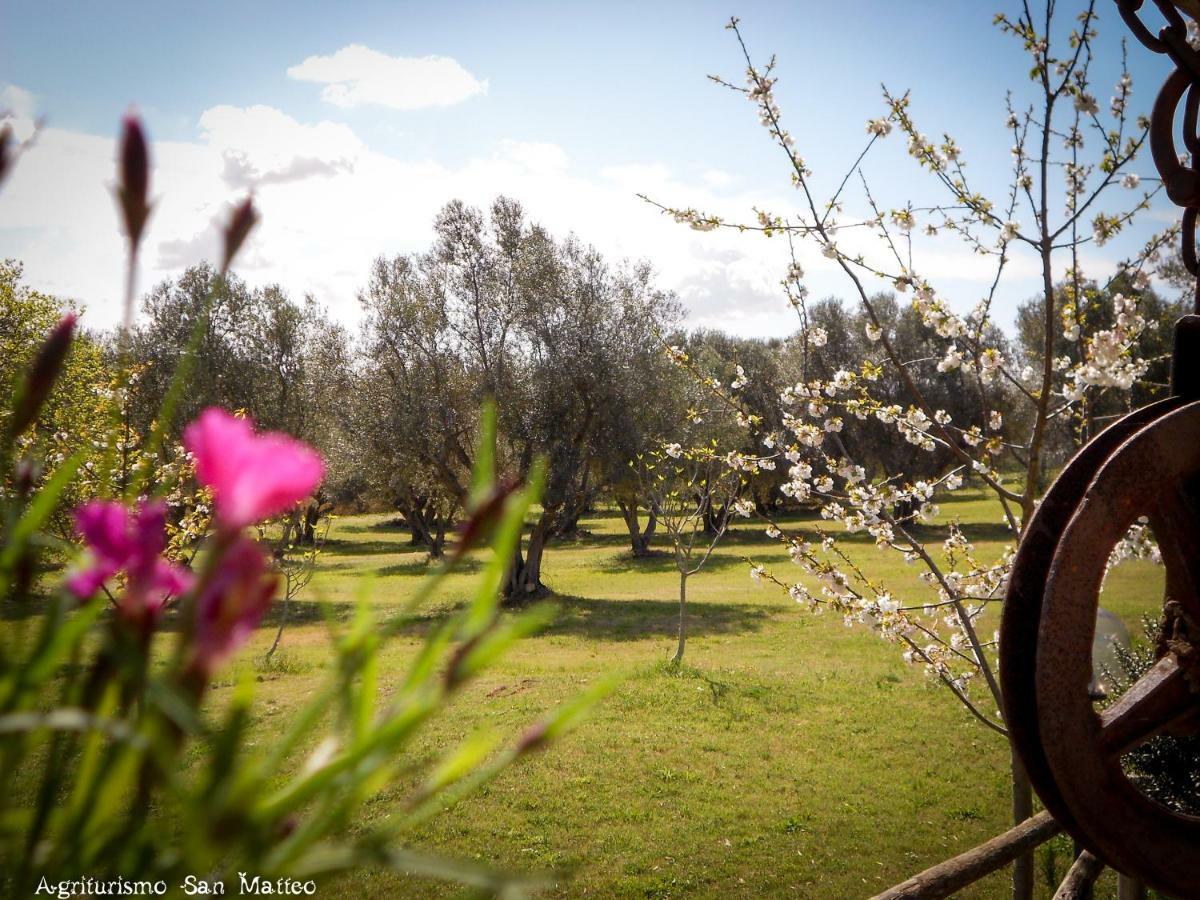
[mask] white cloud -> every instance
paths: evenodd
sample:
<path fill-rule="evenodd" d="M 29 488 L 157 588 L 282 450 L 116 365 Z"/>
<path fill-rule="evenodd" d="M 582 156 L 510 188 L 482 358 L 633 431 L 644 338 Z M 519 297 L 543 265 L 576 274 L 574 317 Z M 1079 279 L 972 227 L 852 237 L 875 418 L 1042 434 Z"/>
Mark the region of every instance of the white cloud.
<path fill-rule="evenodd" d="M 324 84 L 321 95 L 325 101 L 346 108 L 364 105 L 376 105 L 402 110 L 411 110 L 456 104 L 488 91 L 488 81 L 478 79 L 452 58 L 432 55 L 421 57 L 393 57 L 360 44 L 351 44 L 328 56 L 315 55 L 288 69 L 287 75 L 294 79 Z"/>
<path fill-rule="evenodd" d="M 233 187 L 255 187 L 263 184 L 296 181 L 316 175 L 332 175 L 340 171 L 352 171 L 356 160 L 365 148 L 348 126 L 327 122 L 305 126 L 277 109 L 261 105 L 244 108 L 222 105 L 203 112 L 199 122 L 203 139 L 214 150 L 220 153 L 224 161 L 225 180 Z"/>
<path fill-rule="evenodd" d="M 738 176 L 732 174 L 718 169 L 709 169 L 702 173 L 703 180 L 709 185 L 717 189 L 730 187 L 738 181 Z"/>
<path fill-rule="evenodd" d="M 569 163 L 567 155 L 561 147 L 553 143 L 539 142 L 525 142 L 508 139 L 501 142 L 498 149 L 497 158 L 513 162 L 530 171 L 544 173 L 565 171 Z"/>
<path fill-rule="evenodd" d="M 613 165 L 597 173 L 578 171 L 563 148 L 553 143 L 502 141 L 458 165 L 386 155 L 365 146 L 348 126 L 328 122 L 302 123 L 275 108 L 218 106 L 201 115 L 199 141 L 156 141 L 152 146 L 154 208 L 142 257 L 141 288 L 218 254 L 218 231 L 231 203 L 253 188 L 262 216 L 236 266 L 253 284 L 279 283 L 296 298 L 311 292 L 342 320 L 353 323 L 360 314 L 355 298 L 376 255 L 419 252 L 430 246 L 432 217 L 452 197 L 483 207 L 501 193 L 521 200 L 530 217 L 560 235 L 573 231 L 611 258 L 647 258 L 656 266 L 661 286 L 677 291 L 689 312 L 688 324 L 761 335 L 786 335 L 797 323 L 777 284 L 789 262 L 787 241 L 724 230 L 695 233 L 634 196 L 637 192 L 741 220 L 753 207 L 787 213 L 788 198 L 756 192 L 702 172 L 686 177 L 659 162 Z M 47 128 L 20 161 L 0 196 L 0 255 L 23 259 L 28 281 L 42 290 L 86 301 L 90 325 L 109 325 L 119 318 L 124 253 L 111 191 L 116 156 L 113 138 Z M 948 279 L 965 309 L 978 298 L 992 272 L 986 261 L 958 249 L 940 256 L 930 247 L 921 274 Z M 796 242 L 813 297 L 848 293 L 844 277 L 808 242 Z M 843 235 L 848 250 L 865 238 L 853 229 Z"/>
<path fill-rule="evenodd" d="M 15 139 L 24 142 L 34 135 L 35 128 L 36 98 L 30 91 L 13 84 L 0 84 L 0 120 L 10 125 Z"/>

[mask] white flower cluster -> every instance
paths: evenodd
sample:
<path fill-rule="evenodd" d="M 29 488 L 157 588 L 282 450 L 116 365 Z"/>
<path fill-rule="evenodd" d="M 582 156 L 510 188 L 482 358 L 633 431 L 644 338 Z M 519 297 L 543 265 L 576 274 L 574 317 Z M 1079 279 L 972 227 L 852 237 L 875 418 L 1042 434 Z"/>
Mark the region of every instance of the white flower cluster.
<path fill-rule="evenodd" d="M 1077 111 L 1084 115 L 1094 115 L 1098 113 L 1099 108 L 1095 97 L 1083 91 L 1079 91 L 1075 96 L 1074 104 Z"/>
<path fill-rule="evenodd" d="M 795 156 L 794 149 L 795 142 L 793 136 L 781 124 L 781 111 L 773 96 L 773 89 L 777 81 L 774 77 L 759 72 L 752 66 L 747 69 L 747 98 L 757 107 L 760 121 L 792 155 L 797 166 L 805 175 L 809 174 L 802 160 Z"/>
<path fill-rule="evenodd" d="M 1105 572 L 1105 578 L 1111 569 L 1126 561 L 1139 559 L 1152 561 L 1156 564 L 1162 564 L 1161 551 L 1152 533 L 1147 517 L 1141 516 L 1113 549 L 1107 561 Z"/>
<path fill-rule="evenodd" d="M 676 210 L 671 213 L 676 223 L 685 224 L 694 230 L 705 232 L 712 231 L 720 226 L 721 220 L 715 216 L 706 215 L 692 208 Z"/>
<path fill-rule="evenodd" d="M 877 137 L 886 137 L 892 130 L 892 125 L 891 121 L 885 118 L 876 118 L 868 121 L 866 127 L 867 133 Z"/>
<path fill-rule="evenodd" d="M 913 301 L 913 307 L 921 315 L 923 324 L 936 332 L 939 336 L 952 339 L 963 338 L 969 331 L 967 322 L 950 310 L 940 299 L 936 298 L 931 288 L 926 283 L 920 283 L 917 288 Z"/>
<path fill-rule="evenodd" d="M 1149 365 L 1148 361 L 1132 354 L 1132 345 L 1146 328 L 1146 321 L 1139 311 L 1137 299 L 1119 293 L 1113 296 L 1115 327 L 1098 331 L 1084 342 L 1084 360 L 1068 373 L 1064 393 L 1067 400 L 1076 401 L 1082 399 L 1088 387 L 1115 387 L 1125 391 L 1131 389 L 1136 380 L 1144 374 Z"/>

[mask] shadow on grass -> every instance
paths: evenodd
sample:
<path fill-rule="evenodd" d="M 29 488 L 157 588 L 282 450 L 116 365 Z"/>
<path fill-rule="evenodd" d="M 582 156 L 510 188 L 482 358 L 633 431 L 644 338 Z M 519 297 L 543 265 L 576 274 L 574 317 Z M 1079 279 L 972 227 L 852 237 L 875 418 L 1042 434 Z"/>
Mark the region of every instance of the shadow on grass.
<path fill-rule="evenodd" d="M 596 561 L 593 568 L 600 572 L 612 574 L 641 573 L 648 575 L 669 573 L 673 574 L 677 572 L 673 553 L 669 549 L 654 550 L 650 556 L 636 557 L 630 552 L 615 554 Z M 713 554 L 705 563 L 701 571 L 708 572 L 746 566 L 741 556 Z M 702 548 L 699 552 L 693 554 L 693 566 L 703 554 Z"/>
<path fill-rule="evenodd" d="M 618 641 L 671 637 L 677 634 L 679 609 L 677 601 L 638 599 L 616 600 L 555 595 L 548 600 L 558 608 L 558 614 L 548 627 L 528 640 L 536 640 L 540 637 L 569 636 L 597 640 Z M 691 636 L 739 634 L 759 631 L 776 610 L 773 606 L 696 601 L 687 604 L 687 630 Z M 398 630 L 401 634 L 423 637 L 462 607 L 445 607 L 417 616 Z"/>
<path fill-rule="evenodd" d="M 0 621 L 13 622 L 22 622 L 28 620 L 42 618 L 46 613 L 50 599 L 49 595 L 41 594 L 33 594 L 19 601 L 5 600 L 0 602 Z"/>
<path fill-rule="evenodd" d="M 672 640 L 677 633 L 679 608 L 676 600 L 614 600 L 557 595 L 550 600 L 558 607 L 558 614 L 547 628 L 525 640 L 535 641 L 545 637 L 573 637 L 601 641 L 624 641 L 654 639 Z M 775 611 L 775 607 L 702 601 L 692 601 L 687 606 L 687 628 L 690 637 L 754 633 L 760 631 Z M 291 600 L 286 628 L 319 625 L 328 619 L 344 624 L 354 616 L 354 603 L 348 601 L 324 602 L 304 600 Z M 397 628 L 397 634 L 422 640 L 462 608 L 462 603 L 419 612 Z M 157 627 L 162 636 L 179 632 L 184 627 L 183 617 L 178 609 L 170 609 Z M 284 611 L 282 602 L 275 602 L 256 628 L 270 633 L 277 628 Z M 45 611 L 45 601 L 31 603 L 16 618 L 41 617 Z M 381 614 L 381 624 L 387 620 L 386 614 Z"/>
<path fill-rule="evenodd" d="M 407 540 L 388 541 L 379 539 L 375 540 L 349 539 L 330 537 L 323 546 L 323 553 L 332 556 L 363 556 L 423 552 L 423 547 L 410 545 Z"/>
<path fill-rule="evenodd" d="M 1000 522 L 992 523 L 962 523 L 961 529 L 966 538 L 973 542 L 1015 542 L 1017 538 L 1013 531 L 1004 523 Z"/>
<path fill-rule="evenodd" d="M 567 596 L 555 598 L 560 607 L 560 613 L 542 634 L 549 636 L 571 636 L 614 641 L 669 637 L 677 634 L 679 609 L 678 601 L 640 599 L 634 600 L 615 600 Z M 696 601 L 687 604 L 687 629 L 691 636 L 739 634 L 759 631 L 776 609 L 772 606 Z"/>
<path fill-rule="evenodd" d="M 436 571 L 445 562 L 428 560 L 425 553 L 406 554 L 409 558 L 388 565 L 378 566 L 352 560 L 335 562 L 327 560 L 321 561 L 318 568 L 319 573 L 349 572 L 357 575 L 372 575 L 382 577 L 398 576 L 423 577 Z M 455 563 L 454 574 L 475 574 L 482 570 L 487 560 L 483 558 L 470 556 Z"/>
<path fill-rule="evenodd" d="M 422 576 L 432 573 L 445 563 L 441 561 L 427 561 L 423 555 L 416 559 L 395 564 L 372 570 L 363 568 L 362 573 L 371 572 L 378 576 Z M 476 574 L 482 570 L 487 560 L 476 556 L 469 556 L 456 562 L 453 569 L 454 574 L 462 575 Z"/>

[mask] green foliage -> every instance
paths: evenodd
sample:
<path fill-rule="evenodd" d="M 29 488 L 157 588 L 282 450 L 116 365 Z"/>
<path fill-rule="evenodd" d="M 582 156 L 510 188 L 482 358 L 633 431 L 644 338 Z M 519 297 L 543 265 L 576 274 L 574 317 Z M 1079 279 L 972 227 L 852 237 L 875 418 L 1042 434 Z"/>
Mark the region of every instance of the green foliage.
<path fill-rule="evenodd" d="M 1162 734 L 1138 746 L 1123 757 L 1122 764 L 1129 778 L 1141 791 L 1170 809 L 1189 815 L 1200 815 L 1200 736 L 1185 734 Z M 1112 681 L 1112 688 L 1109 695 L 1112 703 L 1152 668 L 1159 659 L 1155 649 L 1159 640 L 1160 624 L 1146 616 L 1142 621 L 1145 640 L 1127 648 L 1114 643 L 1119 671 L 1108 674 Z"/>
<path fill-rule="evenodd" d="M 82 450 L 78 463 L 85 475 L 101 463 L 103 443 L 113 405 L 113 379 L 105 364 L 102 348 L 87 335 L 75 337 L 59 375 L 31 427 L 19 437 L 20 447 L 31 452 L 31 460 L 38 463 L 34 471 L 35 483 L 41 483 L 52 469 Z M 35 353 L 68 308 L 62 301 L 22 285 L 22 266 L 13 260 L 0 261 L 0 398 L 13 398 Z M 86 494 L 86 477 L 65 487 L 48 520 L 48 527 L 60 538 L 69 532 L 68 512 Z M 4 402 L 0 414 L 0 432 L 8 432 L 12 413 L 12 402 Z M 12 493 L 11 467 L 4 467 L 5 480 L 0 489 Z M 9 523 L 0 523 L 1 531 Z"/>
<path fill-rule="evenodd" d="M 600 682 L 530 728 L 507 748 L 485 735 L 470 736 L 429 760 L 410 758 L 406 751 L 430 720 L 516 641 L 547 623 L 541 607 L 502 620 L 497 614 L 498 590 L 525 517 L 541 488 L 538 466 L 525 488 L 496 487 L 482 471 L 475 482 L 493 500 L 469 510 L 489 520 L 493 556 L 468 605 L 432 632 L 401 685 L 384 696 L 379 689 L 379 652 L 405 627 L 451 568 L 433 571 L 402 614 L 381 623 L 370 604 L 370 582 L 363 582 L 351 622 L 329 621 L 330 662 L 323 683 L 308 695 L 285 730 L 264 744 L 250 738 L 257 711 L 253 677 L 236 677 L 222 703 L 194 677 L 188 644 L 197 639 L 189 627 L 179 627 L 173 653 L 153 652 L 165 637 L 142 633 L 96 598 L 82 605 L 60 590 L 43 606 L 30 593 L 30 574 L 39 563 L 38 533 L 65 495 L 84 457 L 76 454 L 39 487 L 4 496 L 3 518 L 11 524 L 0 560 L 0 605 L 17 623 L 0 633 L 0 892 L 28 896 L 46 873 L 56 881 L 89 878 L 163 881 L 178 886 L 188 874 L 235 883 L 240 871 L 266 878 L 320 879 L 369 865 L 457 880 L 496 893 L 528 887 L 536 881 L 412 852 L 396 846 L 413 829 L 574 725 L 609 686 Z M 357 818 L 365 803 L 399 780 L 411 785 L 402 813 L 364 828 Z M 27 464 L 35 448 L 10 444 L 4 450 L 8 471 Z M 303 670 L 291 659 L 262 676 Z"/>

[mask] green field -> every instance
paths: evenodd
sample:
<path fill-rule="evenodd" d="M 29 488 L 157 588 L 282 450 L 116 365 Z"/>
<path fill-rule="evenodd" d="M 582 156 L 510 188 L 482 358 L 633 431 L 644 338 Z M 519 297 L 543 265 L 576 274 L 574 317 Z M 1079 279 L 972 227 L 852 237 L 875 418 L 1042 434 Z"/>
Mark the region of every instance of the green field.
<path fill-rule="evenodd" d="M 483 727 L 513 734 L 596 679 L 616 672 L 624 680 L 583 726 L 541 755 L 517 765 L 483 791 L 426 825 L 412 843 L 437 852 L 506 867 L 562 873 L 556 890 L 564 896 L 860 897 L 868 895 L 1006 828 L 1006 744 L 977 723 L 945 692 L 902 661 L 897 648 L 836 618 L 810 615 L 775 587 L 750 580 L 744 556 L 784 569 L 784 555 L 755 522 L 741 522 L 689 586 L 691 638 L 681 672 L 664 664 L 674 647 L 677 582 L 671 558 L 632 559 L 619 516 L 601 513 L 581 523 L 589 535 L 548 549 L 544 577 L 555 591 L 561 612 L 550 629 L 524 642 L 464 692 L 425 734 L 416 752 L 430 757 Z M 370 596 L 382 618 L 404 603 L 427 570 L 424 556 L 385 515 L 337 518 L 318 574 L 307 595 L 348 611 L 364 573 L 375 574 Z M 259 733 L 266 742 L 324 676 L 328 633 L 314 603 L 302 603 L 273 667 L 253 662 L 274 636 L 268 620 L 241 658 L 260 671 Z M 427 626 L 467 597 L 479 560 L 468 560 L 464 570 L 451 576 L 431 609 L 383 653 L 384 684 L 400 679 Z M 1130 564 L 1112 574 L 1105 601 L 1135 630 L 1141 610 L 1155 606 L 1157 573 L 1144 564 Z M 943 506 L 943 517 L 960 517 L 984 559 L 997 555 L 1005 539 L 995 506 L 969 496 Z M 380 896 L 454 895 L 458 889 L 433 881 L 361 873 L 334 886 L 333 894 Z M 919 597 L 915 569 L 864 541 L 858 554 L 871 576 L 885 578 L 897 596 Z M 368 818 L 387 816 L 405 792 L 397 790 L 366 806 Z M 1005 896 L 1002 874 L 980 884 L 969 896 Z M 1057 866 L 1061 876 L 1067 847 L 1059 840 Z"/>

